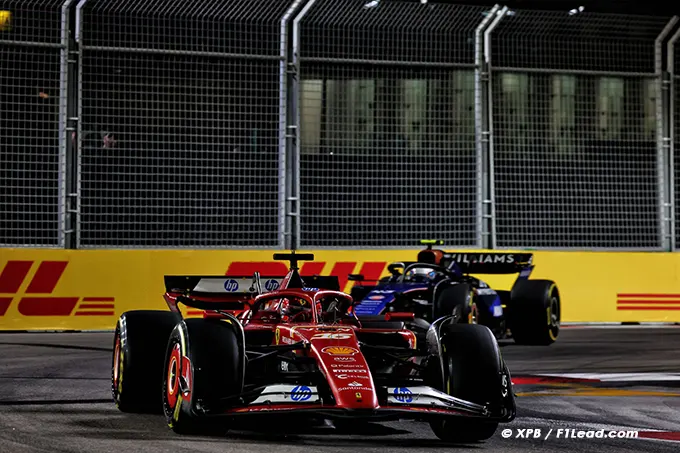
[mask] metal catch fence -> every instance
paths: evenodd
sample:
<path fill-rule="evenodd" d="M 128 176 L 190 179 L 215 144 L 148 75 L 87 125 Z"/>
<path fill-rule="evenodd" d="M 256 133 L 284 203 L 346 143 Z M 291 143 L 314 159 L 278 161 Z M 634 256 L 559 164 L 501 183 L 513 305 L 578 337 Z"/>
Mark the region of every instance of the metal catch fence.
<path fill-rule="evenodd" d="M 670 18 L 589 14 L 526 11 L 505 16 L 493 33 L 490 68 L 492 83 L 493 173 L 496 238 L 498 246 L 548 248 L 657 249 L 662 247 L 660 213 L 657 127 L 658 78 L 655 63 L 655 42 Z"/>
<path fill-rule="evenodd" d="M 91 248 L 414 248 L 423 237 L 444 239 L 449 247 L 523 249 L 676 250 L 680 161 L 675 152 L 680 130 L 676 109 L 680 102 L 680 57 L 675 56 L 680 27 L 678 17 L 632 16 L 572 11 L 539 11 L 401 0 L 116 0 L 0 0 L 0 246 Z"/>
<path fill-rule="evenodd" d="M 91 0 L 83 2 L 79 34 L 80 64 L 78 158 L 80 209 L 79 245 L 85 247 L 275 247 L 279 245 L 279 176 L 281 75 L 280 22 L 290 4 L 275 0 L 242 0 L 231 2 L 216 0 L 147 2 L 138 0 Z"/>
<path fill-rule="evenodd" d="M 60 114 L 66 103 L 64 85 L 66 70 L 66 48 L 63 23 L 69 2 L 61 0 L 2 0 L 0 7 L 0 246 L 56 247 L 64 245 L 64 193 L 65 169 L 60 144 L 66 133 L 60 122 Z"/>

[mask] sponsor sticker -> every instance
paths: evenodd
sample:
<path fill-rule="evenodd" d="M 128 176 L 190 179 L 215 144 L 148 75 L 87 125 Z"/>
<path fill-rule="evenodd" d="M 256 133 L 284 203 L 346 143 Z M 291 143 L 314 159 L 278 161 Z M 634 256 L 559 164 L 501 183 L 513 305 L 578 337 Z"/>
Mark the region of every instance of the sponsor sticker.
<path fill-rule="evenodd" d="M 341 364 L 331 364 L 331 367 L 334 368 L 365 368 L 365 366 L 364 365 L 356 364 L 351 364 L 343 363 Z"/>
<path fill-rule="evenodd" d="M 409 403 L 413 401 L 413 398 L 411 390 L 407 388 L 403 387 L 399 387 L 394 389 L 393 393 L 396 400 L 403 403 Z"/>
<path fill-rule="evenodd" d="M 352 357 L 340 356 L 334 358 L 334 361 L 339 362 L 356 362 L 356 359 Z M 334 366 L 340 366 L 338 365 L 331 365 Z"/>
<path fill-rule="evenodd" d="M 230 292 L 234 292 L 238 290 L 239 286 L 238 282 L 237 281 L 232 279 L 229 279 L 225 281 L 224 286 L 225 291 Z"/>
<path fill-rule="evenodd" d="M 301 402 L 309 400 L 312 396 L 312 392 L 310 388 L 306 386 L 295 386 L 291 392 L 291 400 L 297 402 Z"/>
<path fill-rule="evenodd" d="M 455 262 L 468 263 L 480 263 L 484 264 L 493 263 L 498 263 L 511 264 L 515 263 L 515 258 L 513 254 L 495 254 L 473 253 L 457 253 L 449 255 Z"/>
<path fill-rule="evenodd" d="M 339 379 L 369 379 L 369 377 L 368 376 L 358 375 L 341 374 L 336 376 Z M 352 384 L 347 384 L 350 385 Z"/>
<path fill-rule="evenodd" d="M 381 295 L 375 295 L 367 297 L 369 298 L 367 299 L 371 300 L 380 300 L 384 299 L 385 296 Z"/>
<path fill-rule="evenodd" d="M 279 288 L 279 283 L 277 280 L 273 279 L 270 279 L 266 281 L 264 286 L 267 291 L 273 291 Z"/>
<path fill-rule="evenodd" d="M 356 381 L 354 381 L 348 384 L 347 385 L 351 387 L 360 387 L 364 384 L 362 384 Z"/>
<path fill-rule="evenodd" d="M 349 386 L 347 387 L 342 387 L 338 388 L 338 391 L 355 391 L 359 390 L 364 391 L 371 391 L 372 393 L 373 389 L 369 387 L 360 386 L 362 387 L 356 386 Z"/>
<path fill-rule="evenodd" d="M 338 356 L 352 356 L 358 354 L 359 352 L 358 350 L 352 347 L 342 346 L 327 346 L 321 350 L 321 352 L 329 355 Z"/>
<path fill-rule="evenodd" d="M 368 373 L 368 372 L 365 368 L 361 369 L 349 368 L 347 369 L 333 369 L 331 370 L 335 373 Z"/>

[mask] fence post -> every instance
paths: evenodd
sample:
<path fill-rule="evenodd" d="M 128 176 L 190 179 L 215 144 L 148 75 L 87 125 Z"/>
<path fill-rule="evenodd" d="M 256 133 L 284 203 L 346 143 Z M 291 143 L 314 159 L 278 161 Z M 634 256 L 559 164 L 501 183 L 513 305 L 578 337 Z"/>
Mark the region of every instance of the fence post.
<path fill-rule="evenodd" d="M 680 28 L 678 28 L 667 43 L 667 61 L 666 70 L 668 82 L 664 84 L 667 89 L 665 100 L 666 100 L 666 110 L 661 114 L 665 114 L 667 130 L 665 136 L 668 137 L 667 144 L 668 164 L 668 188 L 666 192 L 669 194 L 670 232 L 670 251 L 675 251 L 677 246 L 675 229 L 676 225 L 675 219 L 676 215 L 675 194 L 675 141 L 676 137 L 675 130 L 675 101 L 677 77 L 675 73 L 675 44 L 680 37 Z M 657 55 L 660 59 L 660 50 L 657 48 Z M 676 23 L 679 17 L 674 16 Z"/>
<path fill-rule="evenodd" d="M 475 125 L 476 147 L 477 182 L 476 192 L 477 196 L 477 248 L 488 248 L 489 231 L 485 215 L 485 202 L 488 198 L 487 189 L 489 185 L 486 179 L 484 159 L 488 155 L 489 135 L 488 131 L 489 117 L 486 108 L 488 102 L 487 97 L 488 93 L 487 86 L 489 80 L 487 67 L 484 63 L 484 49 L 483 34 L 489 24 L 493 19 L 500 6 L 496 4 L 475 30 L 475 76 L 474 80 L 475 88 Z"/>
<path fill-rule="evenodd" d="M 670 81 L 667 67 L 664 72 L 662 54 L 662 48 L 663 42 L 677 21 L 677 17 L 673 16 L 655 40 L 655 71 L 657 78 L 657 100 L 656 104 L 657 114 L 657 170 L 659 197 L 659 214 L 661 247 L 666 250 L 672 250 L 672 228 L 668 223 L 673 221 L 672 186 L 672 159 L 668 161 L 670 154 L 670 146 L 669 117 L 668 113 L 670 104 L 672 100 L 668 98 L 671 93 L 669 89 Z"/>
<path fill-rule="evenodd" d="M 81 248 L 81 172 L 82 167 L 81 154 L 83 141 L 82 114 L 82 58 L 83 38 L 82 34 L 83 30 L 83 9 L 88 0 L 80 0 L 76 7 L 76 19 L 75 36 L 79 61 L 77 68 L 77 85 L 75 94 L 77 101 L 75 116 L 73 119 L 76 124 L 76 139 L 72 161 L 75 167 L 74 176 L 74 193 L 71 198 L 76 219 L 74 223 L 75 229 L 75 248 Z"/>
<path fill-rule="evenodd" d="M 294 233 L 297 223 L 296 216 L 299 211 L 295 203 L 296 199 L 294 193 L 294 170 L 293 159 L 295 140 L 294 132 L 295 128 L 294 117 L 294 94 L 292 96 L 293 80 L 298 76 L 290 70 L 288 28 L 289 20 L 303 0 L 295 0 L 289 7 L 281 20 L 280 29 L 280 75 L 279 94 L 280 98 L 279 113 L 279 246 L 288 249 L 296 249 L 296 238 Z"/>
<path fill-rule="evenodd" d="M 59 215 L 59 234 L 58 245 L 62 248 L 73 248 L 72 237 L 73 230 L 70 200 L 71 184 L 70 185 L 71 173 L 69 166 L 69 133 L 70 129 L 69 110 L 72 105 L 70 101 L 72 77 L 70 56 L 71 48 L 71 41 L 69 37 L 70 25 L 70 16 L 69 11 L 73 0 L 66 0 L 61 9 L 61 40 L 60 69 L 59 104 L 59 187 L 58 191 Z"/>
<path fill-rule="evenodd" d="M 493 250 L 496 246 L 495 197 L 493 139 L 493 94 L 491 60 L 491 35 L 493 31 L 498 25 L 508 11 L 508 7 L 504 6 L 501 10 L 496 13 L 494 19 L 484 32 L 483 47 L 483 64 L 486 69 L 487 80 L 485 94 L 486 92 L 486 112 L 487 122 L 486 126 L 487 146 L 486 153 L 482 158 L 484 189 L 482 194 L 483 196 L 484 218 L 487 231 L 485 236 L 486 240 L 482 247 Z"/>
<path fill-rule="evenodd" d="M 294 19 L 292 30 L 292 47 L 290 67 L 290 103 L 292 122 L 290 124 L 288 133 L 291 139 L 291 185 L 290 210 L 289 214 L 293 223 L 291 231 L 292 235 L 290 248 L 294 249 L 298 248 L 301 242 L 301 223 L 300 219 L 301 213 L 300 186 L 300 161 L 301 145 L 300 126 L 301 120 L 299 104 L 300 96 L 300 22 L 316 2 L 316 0 L 309 0 Z"/>
<path fill-rule="evenodd" d="M 62 74 L 60 90 L 63 96 L 63 104 L 60 108 L 60 163 L 64 171 L 63 195 L 60 201 L 63 205 L 64 220 L 62 224 L 64 244 L 65 249 L 77 249 L 77 222 L 78 208 L 77 197 L 78 193 L 77 186 L 77 169 L 76 160 L 77 152 L 73 138 L 77 128 L 77 91 L 79 63 L 77 45 L 71 34 L 72 26 L 70 18 L 71 8 L 76 0 L 67 0 L 62 9 L 62 48 L 61 70 Z M 78 27 L 77 21 L 74 27 Z"/>

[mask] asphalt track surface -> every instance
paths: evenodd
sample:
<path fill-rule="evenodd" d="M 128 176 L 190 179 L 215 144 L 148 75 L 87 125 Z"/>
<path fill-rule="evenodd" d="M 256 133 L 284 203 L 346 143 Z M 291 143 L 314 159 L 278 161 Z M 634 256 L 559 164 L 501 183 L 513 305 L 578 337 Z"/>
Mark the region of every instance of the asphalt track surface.
<path fill-rule="evenodd" d="M 256 426 L 251 430 L 233 431 L 223 437 L 178 436 L 169 430 L 160 415 L 131 415 L 120 413 L 111 402 L 110 391 L 111 333 L 2 333 L 0 337 L 0 452 L 102 452 L 248 452 L 305 453 L 365 451 L 372 452 L 494 451 L 511 452 L 680 452 L 680 441 L 639 439 L 565 438 L 565 430 L 634 430 L 675 432 L 664 436 L 680 438 L 680 381 L 653 385 L 630 382 L 623 384 L 597 384 L 561 383 L 517 385 L 518 417 L 513 423 L 502 425 L 489 441 L 471 445 L 453 446 L 437 441 L 427 424 L 415 422 L 375 423 L 340 432 L 331 426 L 312 427 L 292 426 L 278 433 Z M 514 377 L 539 373 L 680 373 L 680 328 L 563 329 L 557 344 L 550 347 L 522 347 L 510 344 L 501 349 Z M 529 438 L 516 438 L 519 429 L 533 429 Z M 502 429 L 512 429 L 512 438 L 503 438 Z"/>

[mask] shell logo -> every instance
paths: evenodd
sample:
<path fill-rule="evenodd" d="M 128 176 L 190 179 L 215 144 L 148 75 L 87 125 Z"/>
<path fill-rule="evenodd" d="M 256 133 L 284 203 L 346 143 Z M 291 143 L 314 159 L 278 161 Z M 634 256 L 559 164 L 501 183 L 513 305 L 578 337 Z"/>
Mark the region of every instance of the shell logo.
<path fill-rule="evenodd" d="M 323 348 L 321 352 L 325 353 L 329 355 L 342 356 L 351 356 L 360 352 L 353 347 L 337 346 L 330 346 Z"/>

